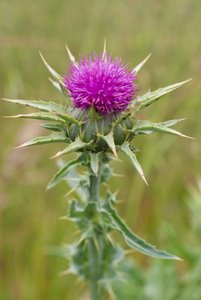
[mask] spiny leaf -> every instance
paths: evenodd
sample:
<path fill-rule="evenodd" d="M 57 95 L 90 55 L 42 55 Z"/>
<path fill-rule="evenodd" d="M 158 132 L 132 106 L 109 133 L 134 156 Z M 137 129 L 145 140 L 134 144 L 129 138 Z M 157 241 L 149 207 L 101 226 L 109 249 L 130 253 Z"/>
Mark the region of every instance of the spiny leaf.
<path fill-rule="evenodd" d="M 166 127 L 170 127 L 173 126 L 178 123 L 184 120 L 185 120 L 185 118 L 181 118 L 179 119 L 175 119 L 169 120 L 159 123 L 161 125 Z"/>
<path fill-rule="evenodd" d="M 188 80 L 178 83 L 162 88 L 159 89 L 155 91 L 146 93 L 146 94 L 141 96 L 136 99 L 136 102 L 138 106 L 137 109 L 137 111 L 141 111 L 141 110 L 150 105 L 157 100 L 163 96 L 178 88 L 182 86 L 186 83 L 190 81 L 192 79 L 188 79 Z"/>
<path fill-rule="evenodd" d="M 100 153 L 96 153 L 90 152 L 90 160 L 91 168 L 97 177 L 98 174 L 99 166 L 100 157 Z"/>
<path fill-rule="evenodd" d="M 39 53 L 40 55 L 42 60 L 43 60 L 44 63 L 46 67 L 52 76 L 56 79 L 63 85 L 63 80 L 62 76 L 59 75 L 46 61 L 40 51 Z"/>
<path fill-rule="evenodd" d="M 75 141 L 68 145 L 64 150 L 60 151 L 53 156 L 52 158 L 55 158 L 68 153 L 79 150 L 87 146 L 88 144 L 81 141 L 79 137 L 77 137 Z"/>
<path fill-rule="evenodd" d="M 69 162 L 57 172 L 48 184 L 47 189 L 51 189 L 52 188 L 56 185 L 61 181 L 66 178 L 66 177 L 70 170 L 71 170 L 76 167 L 83 165 L 86 160 L 86 155 L 83 155 L 82 153 L 82 155 L 78 157 L 78 158 L 74 160 Z"/>
<path fill-rule="evenodd" d="M 118 230 L 122 235 L 126 243 L 132 248 L 146 255 L 162 259 L 171 259 L 180 260 L 180 258 L 174 255 L 172 255 L 167 252 L 163 250 L 158 250 L 153 246 L 133 233 L 132 231 L 124 222 L 120 217 L 117 212 L 112 206 L 111 202 L 109 200 L 103 211 L 110 221 L 109 223 L 113 228 L 114 229 Z"/>
<path fill-rule="evenodd" d="M 47 123 L 43 124 L 39 124 L 44 128 L 50 130 L 59 132 L 63 131 L 64 127 L 62 125 L 58 124 L 52 124 Z"/>
<path fill-rule="evenodd" d="M 70 123 L 72 123 L 79 124 L 78 120 L 73 117 L 73 116 L 66 113 L 58 113 L 60 112 L 57 113 L 55 114 L 64 120 Z"/>
<path fill-rule="evenodd" d="M 19 104 L 32 107 L 43 111 L 52 112 L 61 112 L 65 111 L 65 108 L 62 106 L 56 103 L 49 102 L 43 101 L 28 100 L 16 99 L 9 99 L 3 98 L 2 100 L 17 104 Z"/>
<path fill-rule="evenodd" d="M 68 142 L 68 140 L 65 136 L 64 134 L 52 134 L 48 136 L 45 136 L 37 137 L 29 141 L 24 143 L 16 148 L 20 148 L 30 146 L 44 144 L 54 143 L 59 142 Z"/>
<path fill-rule="evenodd" d="M 151 56 L 151 52 L 145 59 L 136 66 L 133 70 L 133 72 L 137 74 L 141 69 L 150 57 Z"/>
<path fill-rule="evenodd" d="M 40 113 L 23 114 L 21 114 L 13 116 L 7 116 L 4 118 L 22 118 L 35 119 L 40 120 L 55 121 L 63 123 L 67 123 L 63 119 L 56 115 L 57 114 L 48 113 L 38 112 Z"/>
<path fill-rule="evenodd" d="M 149 121 L 142 121 L 140 120 L 136 122 L 137 124 L 132 130 L 132 131 L 135 135 L 138 134 L 150 134 L 156 132 L 171 134 L 187 138 L 192 139 L 194 138 L 192 138 L 187 136 L 171 128 L 170 128 L 166 126 L 170 126 L 174 125 L 175 122 L 176 124 L 176 120 L 172 120 L 165 122 L 161 123 L 153 123 Z M 168 125 L 165 126 L 164 125 L 165 123 Z"/>
<path fill-rule="evenodd" d="M 101 138 L 107 143 L 109 147 L 112 151 L 114 154 L 116 158 L 117 156 L 116 148 L 113 135 L 112 131 L 107 135 L 101 135 Z"/>
<path fill-rule="evenodd" d="M 128 158 L 129 158 L 136 169 L 146 184 L 148 185 L 147 181 L 146 180 L 142 169 L 136 157 L 136 156 L 132 150 L 131 150 L 128 142 L 125 142 L 124 144 L 120 146 L 121 151 L 126 154 Z"/>

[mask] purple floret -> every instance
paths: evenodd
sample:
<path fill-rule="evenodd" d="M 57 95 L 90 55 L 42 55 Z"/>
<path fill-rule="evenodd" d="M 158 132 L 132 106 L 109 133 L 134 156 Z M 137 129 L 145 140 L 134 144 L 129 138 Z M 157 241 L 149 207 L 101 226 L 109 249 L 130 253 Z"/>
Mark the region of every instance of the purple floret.
<path fill-rule="evenodd" d="M 85 109 L 89 108 L 93 105 L 95 109 L 99 114 L 104 115 L 114 112 L 120 112 L 125 110 L 130 102 L 133 98 L 136 92 L 136 87 L 135 83 L 136 78 L 135 73 L 128 70 L 128 66 L 124 66 L 119 58 L 112 59 L 110 55 L 100 56 L 95 55 L 88 58 L 84 58 L 77 64 L 72 64 L 68 73 L 64 78 L 65 86 L 72 98 L 74 106 L 81 109 Z"/>

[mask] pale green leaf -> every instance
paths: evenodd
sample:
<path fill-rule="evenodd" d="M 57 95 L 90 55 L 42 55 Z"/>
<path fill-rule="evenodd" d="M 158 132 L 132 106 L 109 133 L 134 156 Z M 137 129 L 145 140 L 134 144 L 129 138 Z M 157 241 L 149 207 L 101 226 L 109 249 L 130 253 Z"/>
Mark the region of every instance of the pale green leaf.
<path fill-rule="evenodd" d="M 17 147 L 15 148 L 20 148 L 30 146 L 44 144 L 55 143 L 60 142 L 64 142 L 64 143 L 68 142 L 68 140 L 64 134 L 52 134 L 48 136 L 45 136 L 37 137 L 29 141 L 28 141 Z"/>
<path fill-rule="evenodd" d="M 132 150 L 131 150 L 128 142 L 125 142 L 124 144 L 119 147 L 124 154 L 129 158 L 136 169 L 146 184 L 148 185 L 148 184 L 145 178 L 142 168 L 139 163 L 136 157 L 136 156 Z"/>
<path fill-rule="evenodd" d="M 69 144 L 66 148 L 61 151 L 60 151 L 53 156 L 52 158 L 55 158 L 68 153 L 77 151 L 81 149 L 82 149 L 88 145 L 88 144 L 81 141 L 79 137 L 77 137 L 75 141 Z"/>
<path fill-rule="evenodd" d="M 108 201 L 106 205 L 102 211 L 104 215 L 104 216 L 108 218 L 108 222 L 112 228 L 119 231 L 122 235 L 125 241 L 128 245 L 130 247 L 146 255 L 162 259 L 169 259 L 180 260 L 180 258 L 165 251 L 156 249 L 155 247 L 148 243 L 132 232 L 132 231 L 125 223 L 120 217 L 117 212 L 112 206 L 110 201 Z"/>
<path fill-rule="evenodd" d="M 171 128 L 170 128 L 166 126 L 171 126 L 177 121 L 175 120 L 171 120 L 166 122 L 160 123 L 153 123 L 149 121 L 144 121 L 140 120 L 138 121 L 137 121 L 135 126 L 132 130 L 132 131 L 135 135 L 140 134 L 150 134 L 156 132 L 170 134 L 188 138 L 191 139 L 193 139 L 192 138 L 185 135 Z M 164 124 L 167 124 L 165 127 Z"/>
<path fill-rule="evenodd" d="M 73 117 L 73 116 L 66 113 L 58 113 L 60 112 L 57 113 L 55 114 L 64 120 L 70 123 L 72 123 L 79 124 L 78 120 Z"/>
<path fill-rule="evenodd" d="M 66 123 L 64 119 L 61 118 L 55 114 L 49 113 L 37 112 L 39 113 L 22 114 L 17 115 L 13 116 L 8 116 L 5 118 L 17 118 L 34 119 L 40 120 L 53 121 L 58 121 L 56 122 Z"/>
<path fill-rule="evenodd" d="M 54 176 L 48 184 L 47 189 L 51 189 L 52 188 L 56 185 L 61 181 L 65 179 L 68 174 L 70 170 L 74 169 L 76 167 L 80 166 L 84 164 L 86 160 L 86 156 L 85 155 L 81 155 L 76 159 L 72 161 L 69 162 L 60 169 L 59 170 Z"/>
<path fill-rule="evenodd" d="M 150 57 L 151 56 L 151 52 L 145 59 L 136 66 L 133 70 L 133 72 L 137 74 L 141 69 Z"/>
<path fill-rule="evenodd" d="M 192 79 L 187 80 L 179 83 L 178 83 L 162 88 L 161 88 L 157 90 L 152 92 L 150 91 L 144 95 L 140 96 L 136 99 L 136 103 L 135 104 L 137 103 L 138 107 L 137 106 L 137 111 L 140 111 L 146 107 L 150 105 L 157 100 L 163 96 L 178 88 L 182 86 L 186 83 L 190 81 Z"/>
<path fill-rule="evenodd" d="M 46 123 L 44 124 L 40 124 L 42 127 L 48 130 L 56 131 L 59 132 L 63 131 L 64 128 L 63 125 L 57 124 L 52 124 Z"/>
<path fill-rule="evenodd" d="M 27 106 L 38 109 L 43 111 L 52 112 L 61 112 L 65 111 L 65 108 L 63 106 L 56 103 L 49 102 L 43 101 L 28 100 L 14 99 L 9 99 L 3 98 L 2 100 L 17 104 L 19 104 Z"/>
<path fill-rule="evenodd" d="M 175 119 L 169 120 L 159 123 L 161 125 L 167 127 L 171 127 L 184 120 L 185 120 L 185 118 L 181 118 L 179 119 Z"/>
<path fill-rule="evenodd" d="M 107 144 L 112 151 L 115 156 L 116 157 L 117 157 L 116 146 L 114 140 L 113 134 L 112 131 L 107 135 L 101 135 L 101 137 Z"/>

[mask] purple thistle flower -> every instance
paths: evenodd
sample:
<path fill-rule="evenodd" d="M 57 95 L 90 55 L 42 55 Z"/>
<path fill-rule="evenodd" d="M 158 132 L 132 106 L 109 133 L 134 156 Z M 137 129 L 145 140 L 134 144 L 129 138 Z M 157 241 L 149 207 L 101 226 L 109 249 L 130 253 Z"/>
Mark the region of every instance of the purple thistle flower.
<path fill-rule="evenodd" d="M 114 112 L 120 112 L 125 110 L 135 95 L 137 89 L 135 83 L 136 77 L 134 71 L 129 71 L 127 65 L 123 65 L 121 59 L 117 58 L 113 59 L 111 56 L 106 54 L 99 57 L 95 54 L 93 57 L 91 56 L 83 58 L 78 64 L 72 63 L 69 73 L 66 74 L 64 78 L 65 87 L 69 92 L 75 107 L 83 109 L 87 109 L 93 106 L 99 114 L 104 115 Z"/>

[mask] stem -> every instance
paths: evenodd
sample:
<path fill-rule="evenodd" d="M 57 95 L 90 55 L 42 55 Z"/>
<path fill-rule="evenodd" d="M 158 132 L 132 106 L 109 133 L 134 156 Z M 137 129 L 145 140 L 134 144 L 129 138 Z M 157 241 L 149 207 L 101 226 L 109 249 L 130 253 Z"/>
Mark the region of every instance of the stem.
<path fill-rule="evenodd" d="M 90 268 L 90 299 L 93 300 L 99 300 L 103 299 L 102 296 L 102 292 L 101 288 L 98 284 L 98 281 L 100 277 L 101 272 L 100 267 L 100 254 L 97 247 L 98 240 L 96 235 L 95 228 L 93 228 L 93 235 L 88 241 L 89 260 Z M 90 178 L 89 197 L 89 201 L 98 203 L 99 199 L 99 189 L 100 175 L 101 171 L 99 165 L 99 175 L 95 175 L 91 169 L 90 172 Z M 95 226 L 95 223 L 92 222 L 92 226 Z"/>
<path fill-rule="evenodd" d="M 99 260 L 99 257 L 96 246 L 93 239 L 89 239 L 88 244 L 89 254 L 90 272 L 90 299 L 93 300 L 101 300 L 102 298 L 102 292 L 100 288 L 100 286 L 98 286 L 99 273 L 99 269 L 97 265 L 97 260 Z"/>
<path fill-rule="evenodd" d="M 99 200 L 99 185 L 100 177 L 99 179 L 100 175 L 98 174 L 97 176 L 92 173 L 90 176 L 90 180 L 89 195 L 89 200 L 94 202 L 98 202 Z"/>

